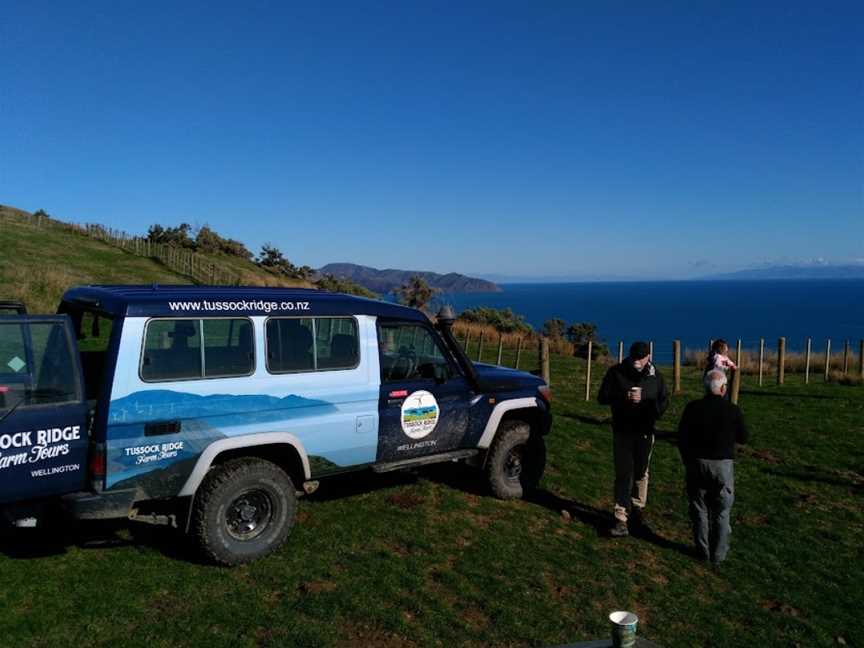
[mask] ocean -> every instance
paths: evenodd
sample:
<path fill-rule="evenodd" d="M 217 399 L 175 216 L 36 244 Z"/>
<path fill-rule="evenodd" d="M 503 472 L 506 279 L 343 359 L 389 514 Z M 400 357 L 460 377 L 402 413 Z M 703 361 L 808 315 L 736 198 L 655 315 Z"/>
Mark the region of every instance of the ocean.
<path fill-rule="evenodd" d="M 671 362 L 673 339 L 680 339 L 684 349 L 706 349 L 710 339 L 725 338 L 733 349 L 739 337 L 745 349 L 758 349 L 760 338 L 765 338 L 766 349 L 776 350 L 778 337 L 786 337 L 787 351 L 802 351 L 810 336 L 814 353 L 825 349 L 826 339 L 831 338 L 832 351 L 841 351 L 846 338 L 851 341 L 857 355 L 859 339 L 864 338 L 864 280 L 844 280 L 696 281 L 572 283 L 544 284 L 504 284 L 500 293 L 441 294 L 439 301 L 452 305 L 458 312 L 476 306 L 513 309 L 539 330 L 547 319 L 558 317 L 569 323 L 588 322 L 596 323 L 600 335 L 616 353 L 618 340 L 624 340 L 625 348 L 636 339 L 655 342 L 655 360 L 661 363 Z"/>

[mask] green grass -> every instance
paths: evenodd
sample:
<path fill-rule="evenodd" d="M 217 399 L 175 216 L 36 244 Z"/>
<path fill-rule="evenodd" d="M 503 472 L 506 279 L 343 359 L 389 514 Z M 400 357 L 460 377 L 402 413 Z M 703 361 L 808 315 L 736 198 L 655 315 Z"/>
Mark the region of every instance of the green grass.
<path fill-rule="evenodd" d="M 185 284 L 191 282 L 152 259 L 136 256 L 96 240 L 75 234 L 69 231 L 49 226 L 37 227 L 22 219 L 14 217 L 16 211 L 0 206 L 0 298 L 12 298 L 24 301 L 31 313 L 54 313 L 63 291 L 75 285 L 122 283 L 134 284 L 151 283 Z"/>
<path fill-rule="evenodd" d="M 13 532 L 0 545 L 0 634 L 8 645 L 31 646 L 496 645 L 552 645 L 607 636 L 606 615 L 614 609 L 631 609 L 641 617 L 640 633 L 664 646 L 834 646 L 839 635 L 850 645 L 861 645 L 860 625 L 864 462 L 861 439 L 864 398 L 863 388 L 818 383 L 805 386 L 793 375 L 788 385 L 757 388 L 746 377 L 740 399 L 752 432 L 752 445 L 738 456 L 731 556 L 721 572 L 714 572 L 688 555 L 689 533 L 680 462 L 673 444 L 660 440 L 654 451 L 648 513 L 655 537 L 614 540 L 605 536 L 612 490 L 611 435 L 605 408 L 584 400 L 584 362 L 553 356 L 554 430 L 548 439 L 549 465 L 539 493 L 529 501 L 501 502 L 487 495 L 476 472 L 450 463 L 413 474 L 361 475 L 324 482 L 317 494 L 301 501 L 299 522 L 286 546 L 274 555 L 249 566 L 229 570 L 200 564 L 175 531 L 138 525 L 68 529 L 48 536 Z M 659 431 L 671 433 L 686 401 L 700 393 L 699 373 L 686 370 L 683 395 L 675 397 Z M 524 355 L 523 368 L 536 367 L 536 356 Z M 111 540 L 108 544 L 92 543 L 93 537 Z"/>

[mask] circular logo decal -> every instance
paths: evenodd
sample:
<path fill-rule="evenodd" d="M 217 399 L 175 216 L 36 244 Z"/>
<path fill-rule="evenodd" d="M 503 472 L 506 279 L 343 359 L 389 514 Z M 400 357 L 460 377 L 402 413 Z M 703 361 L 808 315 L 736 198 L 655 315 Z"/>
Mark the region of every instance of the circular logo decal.
<path fill-rule="evenodd" d="M 439 407 L 433 394 L 427 391 L 421 390 L 412 393 L 403 400 L 401 411 L 401 422 L 402 428 L 406 435 L 413 439 L 420 439 L 432 432 L 436 425 L 439 417 Z"/>

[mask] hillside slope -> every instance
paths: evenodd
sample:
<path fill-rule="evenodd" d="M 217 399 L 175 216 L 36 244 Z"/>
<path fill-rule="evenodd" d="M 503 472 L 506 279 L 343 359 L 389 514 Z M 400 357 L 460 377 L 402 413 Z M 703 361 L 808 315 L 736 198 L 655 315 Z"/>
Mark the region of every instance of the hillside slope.
<path fill-rule="evenodd" d="M 146 284 L 150 283 L 183 284 L 194 283 L 188 277 L 173 271 L 154 259 L 139 256 L 69 230 L 50 220 L 37 224 L 28 212 L 0 205 L 0 297 L 23 300 L 31 312 L 49 313 L 54 311 L 61 295 L 70 286 L 84 284 Z M 277 277 L 259 268 L 249 261 L 224 255 L 200 255 L 210 260 L 230 268 L 241 276 L 241 283 L 249 285 L 296 286 L 310 286 L 307 282 Z"/>

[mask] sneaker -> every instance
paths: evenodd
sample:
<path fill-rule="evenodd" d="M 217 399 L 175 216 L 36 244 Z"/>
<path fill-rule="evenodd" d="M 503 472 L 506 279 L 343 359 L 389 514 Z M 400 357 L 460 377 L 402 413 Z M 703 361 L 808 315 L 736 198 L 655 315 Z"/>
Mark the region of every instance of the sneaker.
<path fill-rule="evenodd" d="M 616 521 L 616 523 L 609 532 L 612 537 L 625 537 L 629 535 L 629 531 L 626 523 L 622 521 Z"/>

